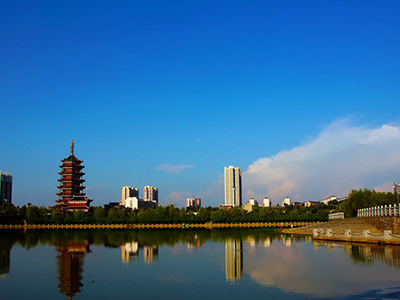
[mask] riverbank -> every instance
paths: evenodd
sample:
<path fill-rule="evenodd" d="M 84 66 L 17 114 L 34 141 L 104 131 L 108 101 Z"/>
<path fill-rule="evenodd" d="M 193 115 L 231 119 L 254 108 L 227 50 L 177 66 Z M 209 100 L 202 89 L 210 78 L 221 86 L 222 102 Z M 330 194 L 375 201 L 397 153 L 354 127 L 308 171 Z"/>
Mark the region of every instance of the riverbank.
<path fill-rule="evenodd" d="M 379 229 L 363 218 L 347 218 L 349 219 L 337 220 L 333 220 L 323 223 L 300 227 L 284 229 L 280 230 L 282 233 L 293 234 L 308 235 L 313 236 L 313 229 L 317 229 L 322 228 L 326 231 L 326 229 L 332 229 L 334 233 L 339 234 L 344 234 L 344 231 L 349 229 L 354 233 L 362 233 L 363 230 L 369 230 L 373 234 L 382 234 L 383 230 Z"/>
<path fill-rule="evenodd" d="M 180 224 L 37 224 L 15 225 L 0 225 L 0 229 L 138 229 L 142 228 L 155 229 L 168 229 L 191 228 L 206 228 L 210 229 L 217 228 L 260 228 L 264 227 L 275 228 L 286 227 L 291 228 L 311 226 L 318 226 L 325 223 L 319 222 L 267 222 L 245 223 L 216 223 L 208 222 L 210 223 L 198 224 L 188 224 L 184 223 Z"/>

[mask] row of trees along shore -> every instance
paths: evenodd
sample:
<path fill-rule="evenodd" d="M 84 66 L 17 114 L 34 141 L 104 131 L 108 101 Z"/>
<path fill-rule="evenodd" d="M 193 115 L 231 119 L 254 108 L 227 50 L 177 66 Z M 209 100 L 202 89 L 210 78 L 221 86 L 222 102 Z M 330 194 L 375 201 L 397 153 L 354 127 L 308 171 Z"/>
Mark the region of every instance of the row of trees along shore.
<path fill-rule="evenodd" d="M 346 217 L 354 217 L 357 213 L 357 209 L 381 205 L 398 203 L 396 196 L 392 193 L 377 192 L 364 189 L 359 191 L 354 190 L 348 195 L 348 199 L 340 203 L 332 201 L 327 205 L 321 204 L 309 207 L 297 206 L 273 207 L 269 208 L 254 206 L 252 212 L 248 212 L 238 207 L 234 207 L 229 210 L 209 207 L 193 208 L 183 208 L 179 209 L 173 206 L 134 210 L 106 205 L 102 207 L 91 207 L 88 213 L 78 211 L 72 214 L 61 214 L 55 209 L 28 204 L 20 207 L 9 204 L 0 205 L 0 224 L 24 224 L 24 220 L 29 224 L 141 224 L 174 223 L 204 223 L 208 222 L 221 223 L 262 222 L 297 221 L 328 221 L 328 214 L 344 211 Z"/>

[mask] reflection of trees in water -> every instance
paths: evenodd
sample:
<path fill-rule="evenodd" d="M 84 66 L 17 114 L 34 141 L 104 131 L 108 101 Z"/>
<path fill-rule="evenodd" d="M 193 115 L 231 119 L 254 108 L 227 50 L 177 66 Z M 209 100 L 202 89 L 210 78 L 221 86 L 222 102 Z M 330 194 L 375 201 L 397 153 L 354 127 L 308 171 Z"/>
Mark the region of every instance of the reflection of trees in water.
<path fill-rule="evenodd" d="M 329 248 L 328 250 L 338 247 L 343 248 L 348 252 L 355 263 L 370 264 L 376 262 L 398 269 L 400 269 L 400 246 L 384 246 L 373 244 L 359 244 L 343 243 L 321 242 L 314 242 L 314 247 L 318 248 L 320 246 Z"/>
<path fill-rule="evenodd" d="M 256 243 L 265 241 L 268 236 L 271 241 L 283 238 L 279 235 L 273 234 L 273 231 L 262 229 L 215 229 L 211 230 L 203 229 L 192 229 L 170 230 L 166 229 L 154 230 L 150 229 L 120 230 L 114 230 L 111 229 L 107 230 L 29 230 L 25 232 L 22 230 L 14 230 L 5 235 L 4 239 L 7 243 L 3 248 L 11 249 L 14 243 L 28 249 L 35 247 L 39 244 L 42 245 L 49 245 L 58 246 L 60 240 L 72 240 L 76 242 L 87 241 L 90 245 L 110 247 L 111 248 L 118 248 L 127 243 L 135 241 L 142 245 L 156 245 L 160 246 L 165 245 L 173 246 L 176 244 L 187 244 L 187 243 L 199 245 L 206 243 L 208 241 L 215 241 L 224 243 L 227 238 L 246 240 L 250 236 Z M 1 239 L 0 240 L 0 250 L 1 248 Z"/>
<path fill-rule="evenodd" d="M 58 255 L 57 256 L 58 269 L 59 277 L 59 283 L 58 287 L 61 293 L 67 295 L 70 300 L 77 293 L 81 291 L 80 289 L 83 285 L 81 281 L 82 281 L 83 265 L 85 255 L 90 251 L 89 246 L 89 242 L 84 240 L 64 239 L 60 239 L 57 248 Z"/>

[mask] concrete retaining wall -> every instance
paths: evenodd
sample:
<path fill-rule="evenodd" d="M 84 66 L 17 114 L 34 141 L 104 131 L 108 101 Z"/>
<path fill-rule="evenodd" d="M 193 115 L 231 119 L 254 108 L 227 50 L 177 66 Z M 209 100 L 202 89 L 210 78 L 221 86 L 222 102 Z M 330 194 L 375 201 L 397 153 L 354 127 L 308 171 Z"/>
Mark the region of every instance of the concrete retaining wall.
<path fill-rule="evenodd" d="M 400 217 L 398 216 L 383 216 L 381 217 L 364 217 L 370 224 L 381 230 L 390 230 L 394 233 L 400 233 Z"/>

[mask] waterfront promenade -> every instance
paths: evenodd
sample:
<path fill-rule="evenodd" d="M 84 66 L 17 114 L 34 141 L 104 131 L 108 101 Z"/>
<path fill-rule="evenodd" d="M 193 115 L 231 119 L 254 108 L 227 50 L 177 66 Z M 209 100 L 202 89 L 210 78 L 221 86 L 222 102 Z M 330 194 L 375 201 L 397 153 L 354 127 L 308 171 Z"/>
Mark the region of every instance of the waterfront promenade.
<path fill-rule="evenodd" d="M 368 218 L 348 218 L 350 219 L 334 220 L 324 223 L 295 228 L 285 228 L 279 231 L 288 234 L 296 234 L 313 236 L 313 240 L 320 241 L 347 242 L 366 243 L 381 244 L 400 245 L 400 235 L 398 231 L 394 232 L 387 230 L 379 229 L 372 224 Z"/>
<path fill-rule="evenodd" d="M 290 228 L 309 226 L 317 226 L 323 223 L 319 222 L 266 222 L 244 223 L 210 223 L 196 224 L 190 224 L 186 223 L 176 224 L 37 224 L 15 225 L 0 225 L 0 230 L 3 229 L 139 229 L 143 228 L 154 229 L 159 229 L 202 228 L 212 229 L 215 228 L 280 228 L 280 226 Z"/>

